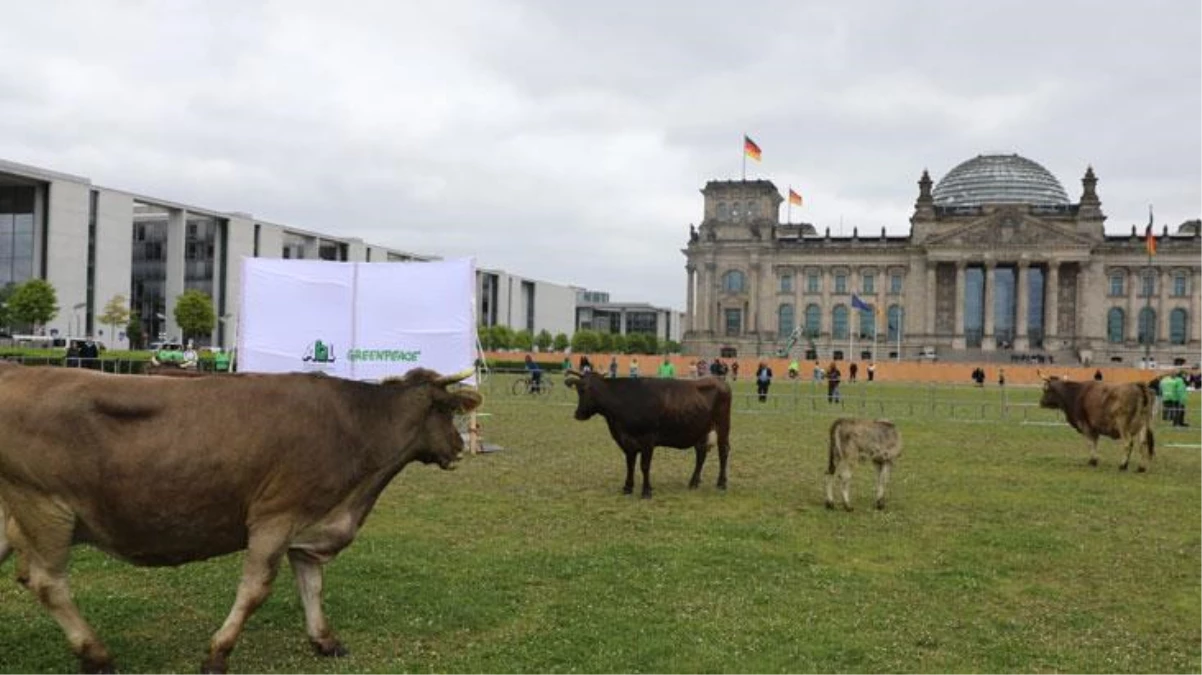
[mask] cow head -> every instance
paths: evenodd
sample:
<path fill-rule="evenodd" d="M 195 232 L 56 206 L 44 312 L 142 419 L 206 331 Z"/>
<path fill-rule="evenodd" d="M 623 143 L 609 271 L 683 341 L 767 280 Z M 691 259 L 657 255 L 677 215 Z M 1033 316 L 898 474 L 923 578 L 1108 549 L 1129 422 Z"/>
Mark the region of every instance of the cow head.
<path fill-rule="evenodd" d="M 469 412 L 479 406 L 482 401 L 481 395 L 473 389 L 463 388 L 448 389 L 448 386 L 462 381 L 473 374 L 471 369 L 452 375 L 444 376 L 427 369 L 415 369 L 407 373 L 403 378 L 386 380 L 385 384 L 403 387 L 407 391 L 419 390 L 430 399 L 430 407 L 416 420 L 421 428 L 411 430 L 416 442 L 414 459 L 427 464 L 436 464 L 443 469 L 450 469 L 463 454 L 464 446 L 463 440 L 454 423 L 454 415 Z"/>
<path fill-rule="evenodd" d="M 1039 404 L 1042 408 L 1058 409 L 1063 407 L 1063 403 L 1060 377 L 1045 375 L 1041 370 L 1037 369 L 1037 374 L 1043 382 L 1042 395 Z"/>
<path fill-rule="evenodd" d="M 578 395 L 578 405 L 574 414 L 575 419 L 582 421 L 587 420 L 600 412 L 599 400 L 603 395 L 603 391 L 607 384 L 606 380 L 595 372 L 591 372 L 582 374 L 574 370 L 568 370 L 565 377 L 565 385 L 575 389 Z"/>

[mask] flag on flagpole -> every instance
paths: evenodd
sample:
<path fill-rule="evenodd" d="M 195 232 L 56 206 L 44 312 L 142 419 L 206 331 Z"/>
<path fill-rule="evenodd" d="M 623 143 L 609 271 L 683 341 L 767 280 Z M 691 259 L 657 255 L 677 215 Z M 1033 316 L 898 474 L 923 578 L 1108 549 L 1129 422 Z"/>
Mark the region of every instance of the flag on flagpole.
<path fill-rule="evenodd" d="M 803 201 L 802 196 L 796 192 L 790 187 L 788 193 L 788 198 L 789 204 L 794 205 L 803 206 Z"/>
<path fill-rule="evenodd" d="M 745 156 L 749 157 L 755 161 L 760 162 L 761 160 L 761 149 L 755 142 L 746 135 L 744 137 L 744 152 Z"/>
<path fill-rule="evenodd" d="M 1153 233 L 1153 215 L 1151 207 L 1149 209 L 1149 221 L 1145 233 L 1145 243 L 1147 252 L 1150 257 L 1156 255 L 1157 242 Z"/>
<path fill-rule="evenodd" d="M 858 295 L 853 294 L 851 302 L 852 307 L 858 310 L 865 311 L 873 311 L 873 306 L 860 299 Z"/>

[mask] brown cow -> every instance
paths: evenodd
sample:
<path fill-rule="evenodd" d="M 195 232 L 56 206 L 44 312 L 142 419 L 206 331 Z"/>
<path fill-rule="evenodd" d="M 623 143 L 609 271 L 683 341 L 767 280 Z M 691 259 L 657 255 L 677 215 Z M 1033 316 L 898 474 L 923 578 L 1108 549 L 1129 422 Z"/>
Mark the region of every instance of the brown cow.
<path fill-rule="evenodd" d="M 1146 383 L 1107 383 L 1099 381 L 1069 381 L 1037 371 L 1044 382 L 1040 407 L 1062 410 L 1069 424 L 1089 440 L 1091 453 L 1089 463 L 1092 467 L 1098 465 L 1097 442 L 1100 435 L 1126 442 L 1127 452 L 1119 470 L 1127 470 L 1135 444 L 1139 443 L 1146 449 L 1141 456 L 1138 471 L 1145 472 L 1154 455 L 1154 435 L 1152 429 L 1152 413 L 1154 405 L 1154 395 Z"/>
<path fill-rule="evenodd" d="M 0 538 L 0 561 L 14 549 L 20 557 L 18 574 L 60 625 L 85 672 L 111 670 L 111 655 L 82 617 L 68 592 L 67 565 L 71 545 L 84 542 L 137 565 L 177 565 L 246 549 L 242 577 L 230 615 L 213 638 L 203 670 L 221 673 L 248 617 L 265 601 L 282 558 L 289 558 L 300 591 L 309 639 L 321 655 L 345 655 L 321 608 L 323 565 L 351 542 L 382 490 L 412 460 L 450 468 L 464 449 L 452 415 L 475 408 L 482 399 L 474 390 L 446 388 L 469 375 L 442 376 L 424 369 L 378 384 L 307 374 L 175 378 L 108 375 L 92 371 L 0 365 L 0 502 L 6 507 L 6 541 Z"/>
<path fill-rule="evenodd" d="M 826 509 L 834 509 L 833 483 L 837 472 L 841 480 L 841 494 L 845 510 L 853 511 L 850 501 L 850 486 L 853 466 L 856 462 L 871 458 L 876 468 L 875 508 L 883 510 L 885 505 L 885 490 L 894 461 L 900 456 L 902 449 L 901 437 L 894 424 L 887 420 L 872 420 L 841 418 L 833 422 L 829 430 L 828 466 L 825 478 Z"/>
<path fill-rule="evenodd" d="M 611 435 L 625 454 L 627 470 L 623 493 L 632 494 L 635 459 L 639 457 L 643 479 L 642 498 L 650 498 L 652 491 L 649 475 L 654 447 L 695 448 L 695 469 L 689 483 L 689 488 L 697 488 L 709 448 L 716 440 L 720 465 L 717 487 L 724 490 L 727 485 L 727 466 L 730 449 L 729 438 L 732 395 L 729 385 L 720 379 L 708 377 L 693 381 L 631 378 L 607 379 L 593 372 L 583 374 L 569 370 L 565 383 L 578 391 L 578 403 L 574 418 L 584 421 L 599 413 L 605 418 Z"/>

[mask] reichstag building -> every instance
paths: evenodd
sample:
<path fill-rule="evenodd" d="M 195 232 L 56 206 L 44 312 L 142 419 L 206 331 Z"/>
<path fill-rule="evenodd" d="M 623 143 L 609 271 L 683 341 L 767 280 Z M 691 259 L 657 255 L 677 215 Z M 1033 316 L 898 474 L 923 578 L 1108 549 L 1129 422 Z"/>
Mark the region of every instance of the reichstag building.
<path fill-rule="evenodd" d="M 780 223 L 781 195 L 771 181 L 710 181 L 704 188 L 704 219 L 692 229 L 685 253 L 688 284 L 684 344 L 686 352 L 712 357 L 789 355 L 812 360 L 917 359 L 1002 361 L 1050 356 L 1057 363 L 1141 365 L 1146 354 L 1161 364 L 1196 364 L 1200 353 L 1202 240 L 1197 219 L 1171 228 L 1155 225 L 1156 251 L 1150 263 L 1142 226 L 1122 235 L 1103 232 L 1104 216 L 1092 167 L 1083 173 L 1079 200 L 1072 202 L 1058 179 L 1037 162 L 1014 155 L 980 155 L 961 163 L 936 183 L 923 171 L 908 236 L 855 231 L 849 236 L 834 236 L 807 223 Z"/>

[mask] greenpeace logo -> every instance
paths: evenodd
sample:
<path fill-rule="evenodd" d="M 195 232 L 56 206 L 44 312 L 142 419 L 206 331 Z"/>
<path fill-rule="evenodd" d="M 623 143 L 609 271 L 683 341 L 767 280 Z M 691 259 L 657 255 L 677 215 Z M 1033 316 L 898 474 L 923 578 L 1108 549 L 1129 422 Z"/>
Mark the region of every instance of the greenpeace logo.
<path fill-rule="evenodd" d="M 421 351 L 417 350 L 412 351 L 404 350 L 376 349 L 351 349 L 348 354 L 348 359 L 353 362 L 416 362 L 420 359 Z"/>

